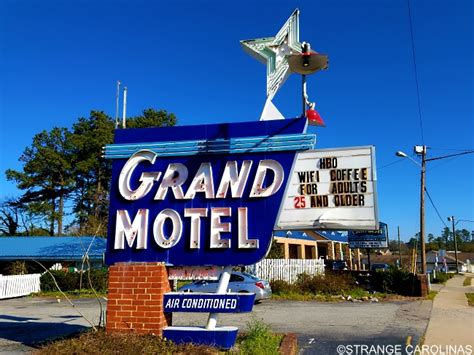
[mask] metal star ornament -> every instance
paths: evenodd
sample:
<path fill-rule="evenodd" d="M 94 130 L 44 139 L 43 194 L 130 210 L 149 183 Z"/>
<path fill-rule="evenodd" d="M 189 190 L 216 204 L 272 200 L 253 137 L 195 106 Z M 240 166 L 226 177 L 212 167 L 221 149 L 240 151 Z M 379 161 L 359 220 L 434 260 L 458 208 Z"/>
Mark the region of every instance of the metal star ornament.
<path fill-rule="evenodd" d="M 276 93 L 291 73 L 288 62 L 287 57 L 293 54 L 302 53 L 302 45 L 299 41 L 299 11 L 297 8 L 279 31 L 275 37 L 269 37 L 250 40 L 245 40 L 239 41 L 246 52 L 258 60 L 267 65 L 267 100 L 272 100 Z"/>

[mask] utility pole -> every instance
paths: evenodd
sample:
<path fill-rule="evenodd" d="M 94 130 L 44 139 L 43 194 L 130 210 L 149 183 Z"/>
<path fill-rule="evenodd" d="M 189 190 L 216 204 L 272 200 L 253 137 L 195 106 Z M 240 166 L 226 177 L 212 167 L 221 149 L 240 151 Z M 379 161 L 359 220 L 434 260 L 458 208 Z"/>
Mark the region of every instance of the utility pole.
<path fill-rule="evenodd" d="M 127 87 L 124 87 L 123 94 L 123 111 L 122 124 L 122 128 L 125 129 L 126 127 L 126 114 L 127 96 Z"/>
<path fill-rule="evenodd" d="M 119 106 L 120 90 L 120 86 L 121 82 L 119 81 L 117 81 L 117 85 L 116 100 L 116 106 L 115 123 L 115 129 L 117 129 L 119 125 Z"/>
<path fill-rule="evenodd" d="M 425 184 L 426 162 L 426 146 L 415 146 L 415 152 L 420 155 L 422 160 L 421 169 L 420 207 L 420 241 L 421 271 L 422 275 L 427 273 L 426 263 L 425 244 Z"/>
<path fill-rule="evenodd" d="M 448 221 L 450 220 L 452 223 L 452 230 L 454 242 L 455 253 L 456 271 L 457 275 L 459 273 L 458 266 L 458 255 L 457 240 L 455 232 L 455 220 L 454 216 L 450 216 L 452 217 L 448 217 Z"/>
<path fill-rule="evenodd" d="M 451 154 L 432 158 L 426 159 L 426 152 L 427 148 L 424 144 L 423 146 L 415 146 L 414 150 L 417 155 L 421 156 L 421 164 L 407 155 L 407 154 L 402 151 L 397 151 L 396 155 L 400 157 L 409 159 L 421 168 L 420 208 L 420 244 L 421 260 L 422 274 L 426 274 L 426 260 L 425 231 L 425 205 L 424 201 L 425 185 L 426 162 L 448 158 L 461 155 L 472 154 L 474 153 L 474 150 L 471 150 L 459 153 Z"/>
<path fill-rule="evenodd" d="M 400 234 L 400 228 L 399 226 L 397 227 L 398 231 L 398 244 L 399 260 L 399 265 L 401 269 L 402 266 L 401 249 Z"/>

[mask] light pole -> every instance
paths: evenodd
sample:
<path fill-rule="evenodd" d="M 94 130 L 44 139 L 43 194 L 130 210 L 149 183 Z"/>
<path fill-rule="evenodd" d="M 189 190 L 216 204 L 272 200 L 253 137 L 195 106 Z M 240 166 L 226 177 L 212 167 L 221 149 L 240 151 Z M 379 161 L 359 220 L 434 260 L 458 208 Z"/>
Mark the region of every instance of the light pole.
<path fill-rule="evenodd" d="M 455 220 L 454 216 L 450 216 L 452 217 L 448 217 L 448 221 L 451 221 L 452 223 L 452 229 L 454 242 L 455 252 L 456 271 L 457 275 L 459 273 L 458 266 L 458 255 L 457 240 L 455 232 Z"/>
<path fill-rule="evenodd" d="M 421 167 L 420 193 L 420 246 L 421 266 L 422 274 L 426 274 L 427 270 L 426 265 L 426 257 L 425 234 L 425 205 L 424 198 L 425 184 L 426 162 L 426 146 L 415 146 L 414 151 L 419 155 L 421 155 L 422 162 L 421 164 L 415 160 L 410 157 L 402 151 L 397 151 L 396 154 L 397 156 L 410 159 L 412 161 L 416 164 Z"/>
<path fill-rule="evenodd" d="M 427 146 L 422 146 L 415 146 L 414 151 L 417 155 L 421 156 L 421 164 L 417 161 L 410 157 L 405 153 L 401 151 L 397 151 L 396 155 L 403 158 L 407 158 L 413 162 L 421 168 L 420 198 L 420 242 L 421 246 L 420 251 L 421 256 L 422 272 L 424 274 L 426 274 L 426 259 L 425 248 L 426 250 L 425 241 L 425 209 L 424 202 L 425 182 L 426 166 L 426 162 L 430 161 L 437 160 L 468 154 L 473 154 L 474 150 L 437 157 L 426 159 Z"/>

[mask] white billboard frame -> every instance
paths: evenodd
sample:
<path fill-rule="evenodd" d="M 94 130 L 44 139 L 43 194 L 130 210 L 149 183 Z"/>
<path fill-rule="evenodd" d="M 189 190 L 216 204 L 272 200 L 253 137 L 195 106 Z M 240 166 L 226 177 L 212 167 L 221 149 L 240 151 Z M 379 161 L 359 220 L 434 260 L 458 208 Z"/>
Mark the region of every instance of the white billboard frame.
<path fill-rule="evenodd" d="M 355 147 L 344 147 L 310 150 L 298 153 L 295 158 L 287 183 L 284 196 L 280 208 L 274 230 L 337 230 L 341 231 L 350 230 L 377 230 L 379 226 L 377 191 L 377 178 L 374 146 L 359 146 Z M 305 207 L 291 207 L 296 197 L 295 192 L 295 186 L 297 185 L 298 173 L 302 173 L 301 166 L 306 161 L 314 160 L 318 161 L 323 158 L 336 158 L 336 168 L 334 174 L 345 174 L 357 177 L 364 168 L 367 175 L 365 181 L 364 188 L 366 192 L 347 197 L 350 204 L 365 203 L 367 196 L 370 203 L 370 206 L 334 206 L 334 200 L 338 195 L 338 203 L 344 202 L 339 194 L 320 194 L 317 202 L 326 206 L 314 208 L 306 207 L 309 201 L 314 202 L 313 197 L 308 200 L 307 196 L 317 196 L 310 191 L 300 192 L 300 196 L 306 196 L 300 200 L 305 203 Z M 342 182 L 351 183 L 360 182 L 360 180 L 344 179 L 340 181 L 331 181 L 331 168 L 314 168 L 303 170 L 311 181 L 316 177 L 317 183 L 312 182 L 306 183 L 307 187 L 299 187 L 307 189 L 318 189 L 318 184 L 329 190 L 331 182 Z M 344 169 L 336 169 L 339 157 L 344 161 Z M 355 184 L 350 187 L 351 191 L 353 186 L 357 186 L 356 190 L 360 189 L 359 184 Z M 297 215 L 304 215 L 300 221 Z M 349 160 L 353 165 L 347 166 Z M 360 159 L 365 165 L 361 166 Z M 364 207 L 366 213 L 361 211 Z"/>

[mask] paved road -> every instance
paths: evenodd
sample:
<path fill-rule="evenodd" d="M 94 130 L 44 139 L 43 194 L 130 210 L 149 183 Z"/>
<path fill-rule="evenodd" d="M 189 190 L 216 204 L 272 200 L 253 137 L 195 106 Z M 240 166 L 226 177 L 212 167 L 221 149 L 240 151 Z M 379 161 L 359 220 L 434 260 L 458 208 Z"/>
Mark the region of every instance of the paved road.
<path fill-rule="evenodd" d="M 261 320 L 270 325 L 275 332 L 287 333 L 292 332 L 297 334 L 299 346 L 302 354 L 337 354 L 337 345 L 392 345 L 401 344 L 404 348 L 408 336 L 412 337 L 412 343 L 416 344 L 424 333 L 430 316 L 432 301 L 395 302 L 385 303 L 329 303 L 285 301 L 266 301 L 254 307 L 252 314 L 242 314 L 238 315 L 228 314 L 219 315 L 218 325 L 233 325 L 245 330 L 249 321 L 254 317 Z M 174 325 L 206 325 L 206 314 L 195 314 L 179 313 L 174 315 L 173 321 Z"/>
<path fill-rule="evenodd" d="M 0 300 L 0 354 L 19 354 L 29 352 L 34 349 L 37 343 L 75 333 L 90 327 L 90 324 L 82 318 L 76 310 L 68 303 L 63 299 L 59 304 L 56 299 L 50 298 L 33 298 L 26 297 L 14 299 Z M 100 312 L 100 308 L 96 299 L 82 299 L 73 301 L 77 308 L 89 319 L 95 324 L 99 324 Z M 105 310 L 105 301 L 102 302 Z"/>
<path fill-rule="evenodd" d="M 219 315 L 218 325 L 234 325 L 244 329 L 252 318 L 262 319 L 265 323 L 269 324 L 274 331 L 283 333 L 292 332 L 297 334 L 302 354 L 337 354 L 336 349 L 339 344 L 392 345 L 405 343 L 407 336 L 411 336 L 415 345 L 426 329 L 431 309 L 431 301 L 396 302 L 386 303 L 333 303 L 278 301 L 270 300 L 255 306 L 252 314 Z M 32 350 L 37 342 L 47 339 L 76 332 L 90 326 L 65 300 L 60 303 L 53 299 L 31 298 L 0 300 L 0 353 L 20 353 Z M 172 322 L 176 325 L 206 325 L 207 314 L 194 314 L 176 313 Z M 89 299 L 75 301 L 80 310 L 97 325 L 99 319 L 99 307 L 96 300 Z"/>

